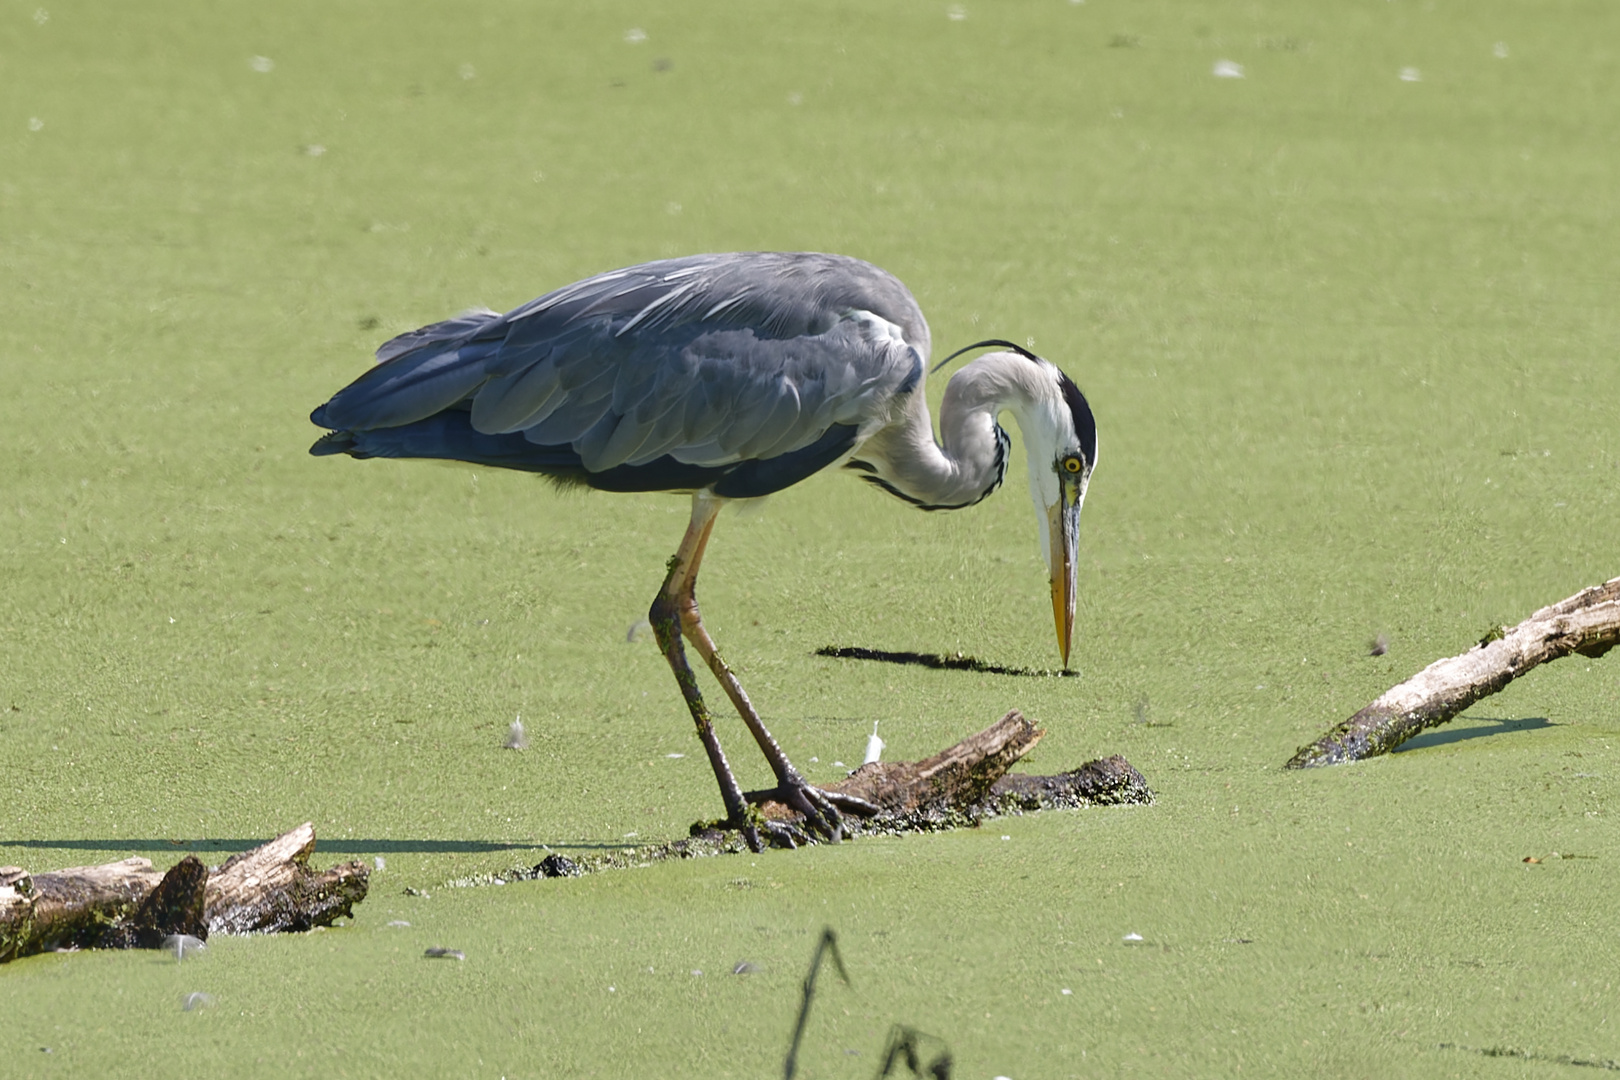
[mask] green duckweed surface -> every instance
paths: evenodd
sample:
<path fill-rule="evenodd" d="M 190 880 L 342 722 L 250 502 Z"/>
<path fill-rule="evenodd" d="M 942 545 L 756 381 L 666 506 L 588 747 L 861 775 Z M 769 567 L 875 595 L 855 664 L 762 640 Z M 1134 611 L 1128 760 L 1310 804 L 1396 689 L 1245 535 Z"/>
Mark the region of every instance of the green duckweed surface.
<path fill-rule="evenodd" d="M 1572 658 L 1538 671 L 1388 759 L 1302 775 L 1279 769 L 1296 747 L 1422 666 L 1620 569 L 1620 143 L 1620 8 L 1601 2 L 941 2 L 131 4 L 9 0 L 0 10 L 0 860 L 39 871 L 139 854 L 164 867 L 192 849 L 219 857 L 311 819 L 318 859 L 385 859 L 352 923 L 304 936 L 220 940 L 184 964 L 152 953 L 46 955 L 0 967 L 0 1056 L 6 1076 L 777 1076 L 806 964 L 823 925 L 839 932 L 853 985 L 823 976 L 801 1076 L 868 1077 L 893 1022 L 946 1039 L 963 1078 L 1583 1076 L 1619 1058 L 1620 661 Z M 308 458 L 309 410 L 363 369 L 381 339 L 479 303 L 503 309 L 587 274 L 651 257 L 732 249 L 830 249 L 869 258 L 905 279 L 930 317 L 938 354 L 986 336 L 1029 341 L 1082 385 L 1100 418 L 1101 462 L 1085 509 L 1076 679 L 1018 678 L 823 659 L 823 645 L 968 654 L 1011 668 L 1054 665 L 1050 609 L 1019 457 L 1000 495 L 961 514 L 920 514 L 842 475 L 820 476 L 720 523 L 702 578 L 706 621 L 790 754 L 825 781 L 859 758 L 874 720 L 896 759 L 926 755 L 1017 706 L 1049 729 L 1029 767 L 1047 772 L 1121 752 L 1149 778 L 1157 806 L 1004 818 L 977 830 L 653 866 L 573 880 L 448 889 L 444 883 L 568 851 L 668 839 L 719 810 L 715 787 L 656 647 L 625 638 L 650 601 L 686 520 L 680 497 L 562 494 L 527 476 L 448 466 Z M 767 776 L 729 717 L 722 731 L 749 787 Z M 530 748 L 500 749 L 521 714 Z"/>

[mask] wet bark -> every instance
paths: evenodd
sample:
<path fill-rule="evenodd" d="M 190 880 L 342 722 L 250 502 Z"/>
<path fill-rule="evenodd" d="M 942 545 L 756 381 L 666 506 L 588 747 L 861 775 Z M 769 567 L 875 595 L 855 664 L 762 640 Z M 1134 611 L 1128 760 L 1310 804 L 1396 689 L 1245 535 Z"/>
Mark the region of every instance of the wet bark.
<path fill-rule="evenodd" d="M 1150 804 L 1154 797 L 1143 777 L 1124 758 L 1116 756 L 1087 763 L 1074 770 L 1049 777 L 1009 773 L 1008 769 L 1038 744 L 1045 732 L 1014 709 L 995 724 L 928 758 L 914 762 L 879 762 L 863 765 L 844 780 L 823 786 L 828 790 L 856 796 L 879 806 L 879 814 L 865 821 L 846 814 L 846 825 L 854 832 L 873 830 L 889 832 L 939 829 L 971 824 L 988 815 L 1093 805 Z M 769 816 L 792 818 L 794 812 L 779 804 L 766 802 L 760 809 Z"/>
<path fill-rule="evenodd" d="M 313 827 L 308 823 L 257 848 L 238 854 L 209 874 L 204 897 L 208 931 L 219 933 L 263 933 L 304 931 L 349 915 L 353 905 L 365 899 L 370 871 L 359 861 L 341 864 L 318 873 L 307 865 L 316 843 Z"/>
<path fill-rule="evenodd" d="M 990 727 L 926 759 L 915 762 L 876 762 L 863 765 L 844 780 L 828 785 L 826 789 L 856 796 L 876 805 L 886 814 L 902 814 L 932 810 L 963 809 L 983 803 L 996 783 L 1016 761 L 1030 751 L 1045 734 L 1017 710 L 1012 710 Z"/>
<path fill-rule="evenodd" d="M 166 873 L 127 919 L 114 921 L 91 944 L 100 948 L 159 948 L 170 935 L 185 935 L 206 941 L 208 930 L 204 914 L 204 892 L 208 877 L 208 868 L 194 855 L 188 855 Z"/>
<path fill-rule="evenodd" d="M 1495 632 L 1464 653 L 1435 662 L 1298 751 L 1285 765 L 1289 769 L 1344 763 L 1386 753 L 1423 730 L 1448 722 L 1475 702 L 1498 691 L 1534 667 L 1576 653 L 1596 659 L 1620 642 L 1620 577 L 1535 612 L 1517 626 Z"/>
<path fill-rule="evenodd" d="M 981 825 L 987 819 L 1048 809 L 1152 804 L 1156 798 L 1143 777 L 1121 756 L 1087 762 L 1073 770 L 1047 777 L 1010 773 L 1007 769 L 1034 746 L 1043 733 L 1015 710 L 990 727 L 923 761 L 873 763 L 824 789 L 855 795 L 879 805 L 879 813 L 866 819 L 847 812 L 842 816 L 845 836 L 931 832 Z M 721 822 L 695 822 L 688 837 L 668 842 L 569 855 L 552 852 L 538 863 L 455 880 L 450 885 L 506 884 L 515 881 L 576 877 L 602 871 L 646 866 L 668 859 L 700 858 L 749 852 L 740 833 Z M 789 821 L 798 815 L 784 805 L 765 800 L 757 804 L 761 812 Z"/>
<path fill-rule="evenodd" d="M 206 939 L 210 932 L 239 933 L 305 930 L 347 915 L 367 894 L 368 870 L 355 861 L 317 872 L 307 865 L 315 843 L 313 827 L 308 823 L 257 848 L 239 854 L 212 870 L 189 854 L 166 873 L 155 870 L 147 859 L 137 857 L 98 866 L 72 868 L 34 875 L 16 867 L 0 867 L 0 963 L 39 952 L 89 948 L 159 948 L 171 934 Z"/>
<path fill-rule="evenodd" d="M 1087 763 L 1072 771 L 1050 776 L 1042 776 L 1008 773 L 992 785 L 987 803 L 999 812 L 1026 812 L 1034 810 L 1113 805 L 1141 805 L 1153 803 L 1154 796 L 1144 777 L 1121 756 L 1116 755 Z"/>

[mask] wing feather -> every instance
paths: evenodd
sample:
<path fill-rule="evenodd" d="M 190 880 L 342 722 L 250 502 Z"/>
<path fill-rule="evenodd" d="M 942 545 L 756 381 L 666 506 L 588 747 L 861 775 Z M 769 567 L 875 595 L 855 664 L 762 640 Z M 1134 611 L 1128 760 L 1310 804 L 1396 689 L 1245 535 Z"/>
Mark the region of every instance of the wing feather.
<path fill-rule="evenodd" d="M 555 365 L 541 362 L 489 380 L 480 388 L 472 403 L 472 423 L 475 429 L 493 434 L 519 431 L 546 418 L 564 397 L 559 380 L 560 373 Z"/>
<path fill-rule="evenodd" d="M 890 395 L 916 388 L 915 355 L 928 356 L 929 331 L 913 298 L 896 279 L 865 262 L 833 255 L 742 253 L 667 260 L 616 270 L 563 287 L 501 316 L 475 312 L 398 337 L 379 350 L 380 365 L 316 413 L 319 422 L 356 431 L 402 425 L 454 408 L 466 410 L 471 429 L 494 436 L 520 432 L 530 445 L 571 447 L 588 473 L 644 465 L 666 458 L 683 466 L 715 468 L 817 448 L 804 462 L 819 461 L 848 440 L 828 434 L 837 426 L 868 427 Z"/>

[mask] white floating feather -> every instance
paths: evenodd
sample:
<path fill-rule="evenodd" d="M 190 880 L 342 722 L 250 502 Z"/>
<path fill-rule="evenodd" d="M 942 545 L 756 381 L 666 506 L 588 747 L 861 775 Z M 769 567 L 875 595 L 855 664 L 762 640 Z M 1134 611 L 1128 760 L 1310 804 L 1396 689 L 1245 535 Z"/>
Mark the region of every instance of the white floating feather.
<path fill-rule="evenodd" d="M 886 744 L 877 734 L 878 721 L 874 721 L 873 731 L 868 740 L 863 764 L 872 764 L 880 761 L 882 752 Z"/>

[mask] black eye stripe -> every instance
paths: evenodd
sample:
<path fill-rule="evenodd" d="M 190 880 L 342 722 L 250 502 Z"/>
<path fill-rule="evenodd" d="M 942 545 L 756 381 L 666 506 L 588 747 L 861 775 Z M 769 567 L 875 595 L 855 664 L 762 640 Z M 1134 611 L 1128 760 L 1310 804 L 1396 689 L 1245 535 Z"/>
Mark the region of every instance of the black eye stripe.
<path fill-rule="evenodd" d="M 1068 406 L 1080 452 L 1086 464 L 1094 468 L 1097 461 L 1097 437 L 1095 421 L 1088 402 L 1072 381 L 1059 372 L 1059 384 L 1062 395 Z"/>

